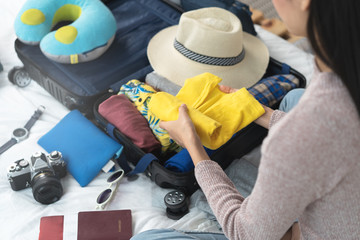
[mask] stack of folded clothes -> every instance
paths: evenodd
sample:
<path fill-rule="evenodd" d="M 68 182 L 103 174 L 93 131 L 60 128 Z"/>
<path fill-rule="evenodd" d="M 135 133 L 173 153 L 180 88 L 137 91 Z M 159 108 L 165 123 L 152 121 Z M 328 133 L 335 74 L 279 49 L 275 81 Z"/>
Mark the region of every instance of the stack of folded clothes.
<path fill-rule="evenodd" d="M 131 80 L 122 86 L 118 94 L 111 97 L 99 105 L 99 113 L 124 134 L 130 138 L 134 144 L 146 152 L 158 153 L 162 155 L 172 156 L 164 163 L 165 167 L 177 172 L 184 172 L 191 171 L 194 167 L 189 153 L 170 138 L 169 134 L 158 126 L 161 120 L 168 121 L 177 119 L 179 106 L 183 103 L 187 103 L 189 114 L 192 119 L 207 152 L 210 155 L 225 143 L 237 132 L 253 121 L 263 113 L 263 109 L 259 103 L 273 108 L 284 97 L 286 93 L 299 86 L 299 81 L 293 74 L 283 74 L 264 78 L 248 89 L 244 88 L 230 94 L 223 93 L 217 88 L 222 79 L 210 73 L 205 73 L 186 80 L 185 85 L 181 87 L 161 76 L 155 72 L 151 72 L 146 76 L 145 83 L 137 80 Z M 226 114 L 230 112 L 237 112 L 240 114 Z"/>

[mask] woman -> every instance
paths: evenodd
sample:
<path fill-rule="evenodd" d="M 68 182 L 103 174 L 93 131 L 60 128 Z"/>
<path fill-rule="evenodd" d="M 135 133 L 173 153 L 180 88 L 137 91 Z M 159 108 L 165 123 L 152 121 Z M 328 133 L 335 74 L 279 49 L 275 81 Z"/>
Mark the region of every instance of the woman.
<path fill-rule="evenodd" d="M 161 127 L 167 130 L 172 138 L 188 150 L 195 164 L 195 176 L 226 236 L 218 234 L 205 235 L 185 233 L 169 230 L 165 231 L 155 239 L 211 239 L 254 239 L 280 239 L 292 225 L 295 219 L 299 219 L 300 232 L 292 237 L 304 239 L 358 239 L 360 235 L 360 189 L 358 185 L 360 181 L 360 64 L 360 19 L 356 16 L 360 8 L 360 2 L 356 0 L 341 1 L 337 0 L 273 0 L 274 6 L 291 33 L 308 37 L 315 54 L 315 70 L 314 75 L 307 89 L 294 109 L 288 113 L 266 108 L 266 113 L 254 122 L 270 129 L 269 133 L 262 145 L 262 154 L 257 181 L 250 196 L 244 199 L 229 180 L 217 163 L 211 161 L 204 150 L 189 116 L 185 105 L 180 107 L 178 120 L 170 122 L 162 122 Z M 152 233 L 158 234 L 159 231 L 149 231 L 139 235 L 133 239 L 151 239 Z M 229 92 L 236 90 L 223 86 L 222 91 Z"/>

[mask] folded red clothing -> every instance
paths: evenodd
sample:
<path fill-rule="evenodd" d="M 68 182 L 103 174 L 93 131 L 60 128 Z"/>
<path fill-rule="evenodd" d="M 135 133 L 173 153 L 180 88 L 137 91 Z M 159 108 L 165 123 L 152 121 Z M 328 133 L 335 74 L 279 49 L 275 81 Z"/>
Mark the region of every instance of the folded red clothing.
<path fill-rule="evenodd" d="M 147 153 L 152 152 L 162 147 L 160 143 L 153 134 L 151 129 L 147 121 L 141 114 L 128 98 L 124 95 L 120 94 L 121 95 L 114 95 L 109 98 L 100 104 L 98 111 L 108 122 L 112 124 L 117 128 L 133 142 L 137 146 Z"/>

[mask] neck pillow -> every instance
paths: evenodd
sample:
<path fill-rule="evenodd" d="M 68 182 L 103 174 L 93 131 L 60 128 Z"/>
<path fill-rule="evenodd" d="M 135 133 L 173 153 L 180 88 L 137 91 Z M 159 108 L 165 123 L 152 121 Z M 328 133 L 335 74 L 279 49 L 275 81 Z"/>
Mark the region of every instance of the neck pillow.
<path fill-rule="evenodd" d="M 116 21 L 110 10 L 99 0 L 27 0 L 16 17 L 14 26 L 16 34 L 19 40 L 26 44 L 36 45 L 40 44 L 41 51 L 49 58 L 57 62 L 64 63 L 77 63 L 90 61 L 96 59 L 106 51 L 114 40 L 116 29 Z M 52 32 L 52 28 L 60 22 L 71 22 L 71 24 L 62 27 Z"/>

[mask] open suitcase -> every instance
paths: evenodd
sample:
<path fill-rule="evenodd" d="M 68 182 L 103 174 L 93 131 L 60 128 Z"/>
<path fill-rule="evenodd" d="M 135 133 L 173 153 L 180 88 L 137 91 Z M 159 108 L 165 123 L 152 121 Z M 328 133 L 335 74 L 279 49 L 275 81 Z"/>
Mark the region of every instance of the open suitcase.
<path fill-rule="evenodd" d="M 133 174 L 145 172 L 148 177 L 158 185 L 164 188 L 171 188 L 178 189 L 186 193 L 191 195 L 198 187 L 193 170 L 188 172 L 175 172 L 166 168 L 162 164 L 163 160 L 151 153 L 146 153 L 138 147 L 126 136 L 113 125 L 106 120 L 98 111 L 99 105 L 118 91 L 122 85 L 118 85 L 118 89 L 112 93 L 108 93 L 98 98 L 93 107 L 93 112 L 95 119 L 100 127 L 124 146 L 124 150 L 122 156 L 118 161 L 121 167 L 127 172 Z M 252 123 L 235 134 L 228 142 L 211 154 L 211 159 L 217 162 L 224 169 L 231 164 L 232 161 L 245 155 L 261 143 L 267 134 L 267 130 L 254 123 Z M 304 76 L 289 66 L 276 60 L 271 58 L 267 71 L 264 77 L 280 74 L 294 74 L 300 81 L 299 87 L 305 87 L 306 82 Z M 130 163 L 134 166 L 129 167 L 128 163 Z"/>
<path fill-rule="evenodd" d="M 136 146 L 122 133 L 106 121 L 98 112 L 98 105 L 113 94 L 117 93 L 122 85 L 133 79 L 144 81 L 146 74 L 153 71 L 146 57 L 146 49 L 149 41 L 159 30 L 178 23 L 182 11 L 168 1 L 154 0 L 114 0 L 105 2 L 114 14 L 118 27 L 115 39 L 110 48 L 99 58 L 90 62 L 73 65 L 67 65 L 54 62 L 46 58 L 41 52 L 38 46 L 25 45 L 18 40 L 15 41 L 15 49 L 29 75 L 58 100 L 69 109 L 77 109 L 90 118 L 94 118 L 100 127 L 124 146 L 124 150 L 119 162 L 126 172 L 132 171 L 127 162 L 135 166 L 138 172 L 145 172 L 159 187 L 179 189 L 188 194 L 193 193 L 198 187 L 193 171 L 180 173 L 168 170 L 161 163 L 156 156 L 150 153 L 146 153 Z M 251 124 L 236 134 L 225 144 L 212 154 L 211 158 L 225 168 L 235 159 L 241 157 L 260 144 L 268 132 L 264 129 L 255 124 Z M 304 76 L 289 66 L 271 58 L 265 76 L 290 73 L 296 76 L 300 81 L 299 87 L 305 87 L 305 80 Z M 139 162 L 148 162 L 139 168 Z M 250 19 L 251 15 L 244 15 Z M 250 33 L 255 33 L 250 31 L 243 28 Z"/>

